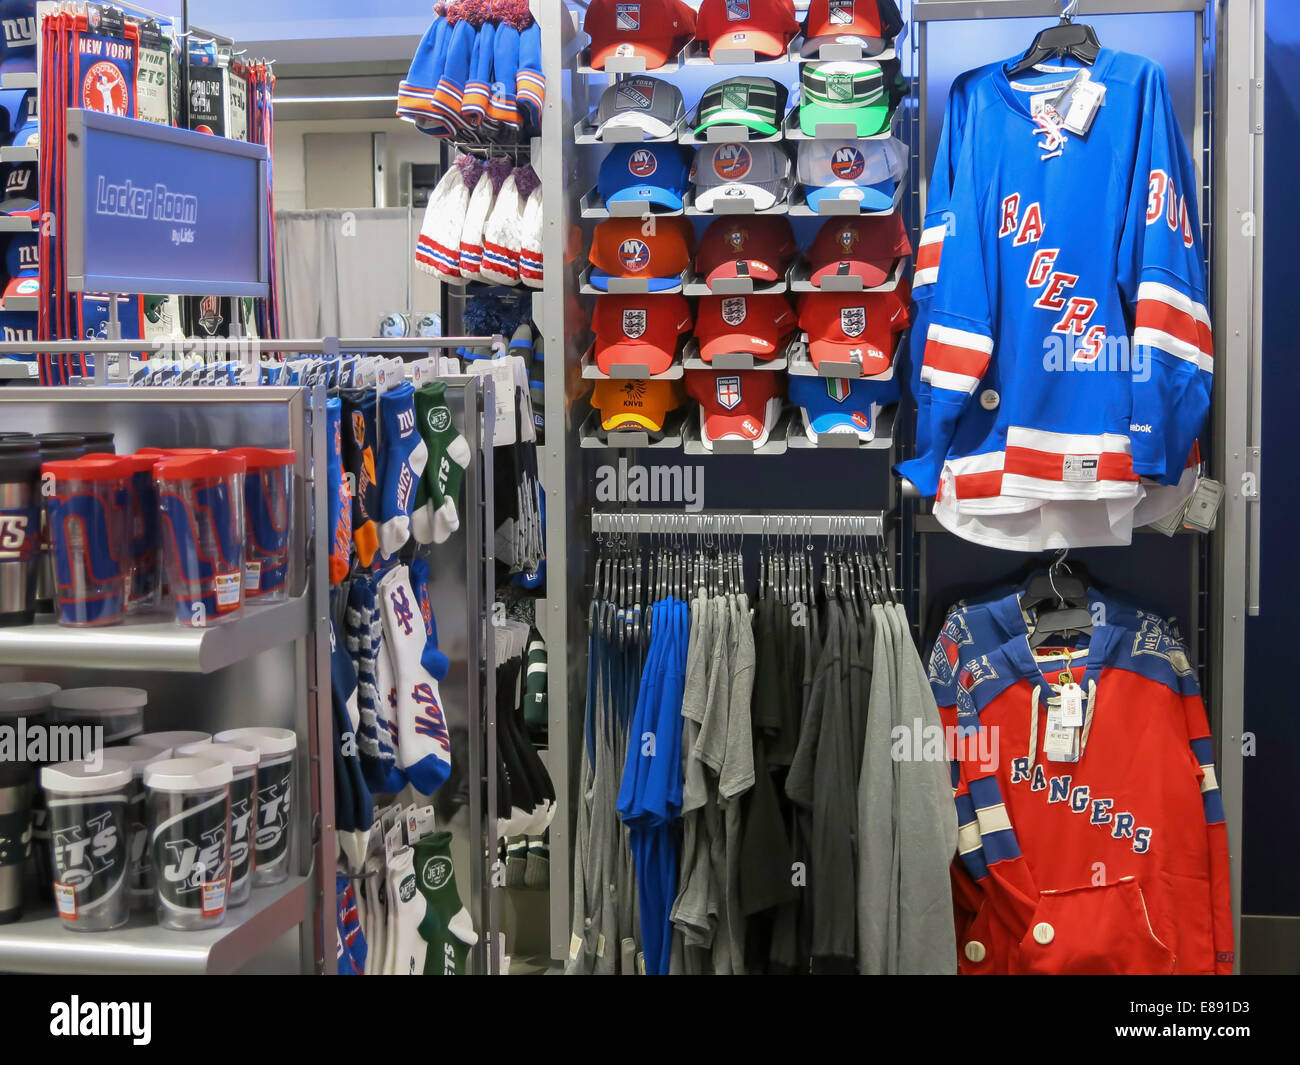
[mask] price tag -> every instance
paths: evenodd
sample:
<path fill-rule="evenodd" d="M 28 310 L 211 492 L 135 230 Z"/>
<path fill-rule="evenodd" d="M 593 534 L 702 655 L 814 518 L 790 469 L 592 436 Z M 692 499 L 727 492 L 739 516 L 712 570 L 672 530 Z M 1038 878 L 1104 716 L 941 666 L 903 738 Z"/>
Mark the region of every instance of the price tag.
<path fill-rule="evenodd" d="M 1081 687 L 1072 680 L 1067 684 L 1062 686 L 1060 690 L 1061 705 L 1060 716 L 1061 723 L 1067 727 L 1081 727 L 1084 723 L 1083 693 Z"/>
<path fill-rule="evenodd" d="M 1075 737 L 1078 730 L 1064 724 L 1058 711 L 1052 710 L 1048 714 L 1044 738 L 1043 750 L 1045 758 L 1054 762 L 1075 762 Z"/>

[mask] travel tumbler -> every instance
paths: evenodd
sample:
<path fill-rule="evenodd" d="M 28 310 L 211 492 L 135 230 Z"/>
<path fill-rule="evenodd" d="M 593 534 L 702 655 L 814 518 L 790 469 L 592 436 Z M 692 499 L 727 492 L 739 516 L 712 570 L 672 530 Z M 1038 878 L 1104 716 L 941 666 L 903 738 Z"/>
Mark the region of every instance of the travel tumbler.
<path fill-rule="evenodd" d="M 40 447 L 35 438 L 14 436 L 0 439 L 0 626 L 25 625 L 34 621 L 41 538 L 40 475 Z"/>
<path fill-rule="evenodd" d="M 292 504 L 293 468 L 297 453 L 290 449 L 249 448 L 234 449 L 227 453 L 242 456 L 247 462 L 247 471 L 244 478 L 246 522 L 244 575 L 244 594 L 248 601 L 271 602 L 287 598 L 289 562 L 289 546 L 292 528 Z"/>
<path fill-rule="evenodd" d="M 72 626 L 100 626 L 119 623 L 125 614 L 126 594 L 131 582 L 131 564 L 128 537 L 128 487 L 131 471 L 128 461 L 100 456 L 88 459 L 47 462 L 42 465 L 42 478 L 50 482 L 43 489 L 55 576 L 56 615 L 60 624 Z"/>
<path fill-rule="evenodd" d="M 179 930 L 196 930 L 221 924 L 227 909 L 230 874 L 230 786 L 233 774 L 230 764 L 199 757 L 183 757 L 149 763 L 145 769 L 144 781 L 149 803 L 149 839 L 154 876 L 156 909 L 159 925 Z"/>

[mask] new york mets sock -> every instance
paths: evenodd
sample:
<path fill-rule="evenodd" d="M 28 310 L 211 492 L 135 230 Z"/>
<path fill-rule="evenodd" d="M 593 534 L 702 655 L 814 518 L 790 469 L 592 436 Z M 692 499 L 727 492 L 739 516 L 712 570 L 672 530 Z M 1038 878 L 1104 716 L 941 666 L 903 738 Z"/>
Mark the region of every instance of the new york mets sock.
<path fill-rule="evenodd" d="M 410 538 L 411 512 L 417 483 L 424 472 L 428 456 L 426 445 L 416 427 L 416 414 L 413 399 L 415 393 L 414 386 L 407 381 L 380 395 L 379 408 L 382 429 L 379 468 L 382 480 L 380 500 L 379 553 L 385 558 L 393 556 Z"/>
<path fill-rule="evenodd" d="M 432 795 L 449 776 L 451 767 L 450 742 L 437 681 L 423 664 L 427 637 L 417 598 L 411 586 L 407 566 L 397 565 L 379 581 L 377 593 L 383 618 L 385 643 L 394 677 L 395 714 L 398 742 L 398 762 L 410 783 L 423 795 Z"/>
<path fill-rule="evenodd" d="M 429 673 L 440 683 L 446 676 L 450 665 L 448 657 L 438 649 L 437 629 L 428 586 L 430 571 L 428 560 L 417 556 L 411 563 L 410 570 L 411 584 L 423 616 L 427 637 L 426 646 L 422 661 Z"/>

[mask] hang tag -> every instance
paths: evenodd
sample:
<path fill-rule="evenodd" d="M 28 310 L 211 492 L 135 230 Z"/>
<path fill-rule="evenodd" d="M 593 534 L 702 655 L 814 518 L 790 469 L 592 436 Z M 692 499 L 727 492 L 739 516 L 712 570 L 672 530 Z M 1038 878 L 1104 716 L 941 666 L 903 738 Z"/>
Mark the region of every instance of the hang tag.
<path fill-rule="evenodd" d="M 1060 688 L 1060 720 L 1063 725 L 1069 727 L 1081 727 L 1084 723 L 1083 693 L 1081 687 L 1076 682 L 1072 681 Z"/>
<path fill-rule="evenodd" d="M 1185 517 L 1191 497 L 1171 513 L 1156 521 L 1151 523 L 1148 527 L 1156 530 L 1168 537 L 1172 537 L 1182 530 L 1184 526 Z"/>
<path fill-rule="evenodd" d="M 422 839 L 434 832 L 436 828 L 436 819 L 434 807 L 430 805 L 426 805 L 416 810 L 417 839 Z"/>
<path fill-rule="evenodd" d="M 402 819 L 405 838 L 407 845 L 412 845 L 420 839 L 418 835 L 417 806 L 412 802 L 404 810 Z"/>
<path fill-rule="evenodd" d="M 1187 506 L 1183 521 L 1186 528 L 1209 532 L 1213 530 L 1217 521 L 1217 513 L 1224 494 L 1223 484 L 1209 478 L 1200 478 Z"/>
<path fill-rule="evenodd" d="M 391 861 L 394 852 L 403 845 L 403 840 L 402 825 L 399 823 L 393 825 L 385 834 L 384 840 L 385 846 L 385 855 L 387 860 Z"/>
<path fill-rule="evenodd" d="M 1055 103 L 1056 110 L 1064 116 L 1064 128 L 1078 135 L 1086 135 L 1105 99 L 1106 86 L 1091 80 L 1087 70 L 1081 70 L 1076 78 Z"/>
<path fill-rule="evenodd" d="M 1043 753 L 1048 760 L 1056 762 L 1075 762 L 1075 738 L 1077 730 L 1064 724 L 1059 711 L 1053 710 L 1048 713 L 1043 745 Z"/>

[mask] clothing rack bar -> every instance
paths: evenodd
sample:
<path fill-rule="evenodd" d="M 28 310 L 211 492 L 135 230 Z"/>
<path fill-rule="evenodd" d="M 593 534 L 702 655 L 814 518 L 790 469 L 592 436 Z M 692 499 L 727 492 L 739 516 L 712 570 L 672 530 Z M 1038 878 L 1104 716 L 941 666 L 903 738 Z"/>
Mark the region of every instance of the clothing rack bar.
<path fill-rule="evenodd" d="M 978 4 L 967 0 L 913 0 L 911 19 L 915 23 L 1022 17 L 1060 17 L 1062 10 L 1061 0 L 979 0 Z M 1072 17 L 1076 19 L 1102 15 L 1168 13 L 1204 13 L 1205 0 L 1080 0 L 1078 9 Z"/>
<path fill-rule="evenodd" d="M 880 511 L 849 513 L 816 512 L 804 513 L 785 512 L 764 514 L 721 511 L 680 512 L 658 512 L 632 510 L 619 512 L 591 512 L 592 533 L 644 533 L 688 534 L 715 533 L 752 536 L 804 535 L 809 536 L 848 535 L 883 535 L 885 514 Z"/>

